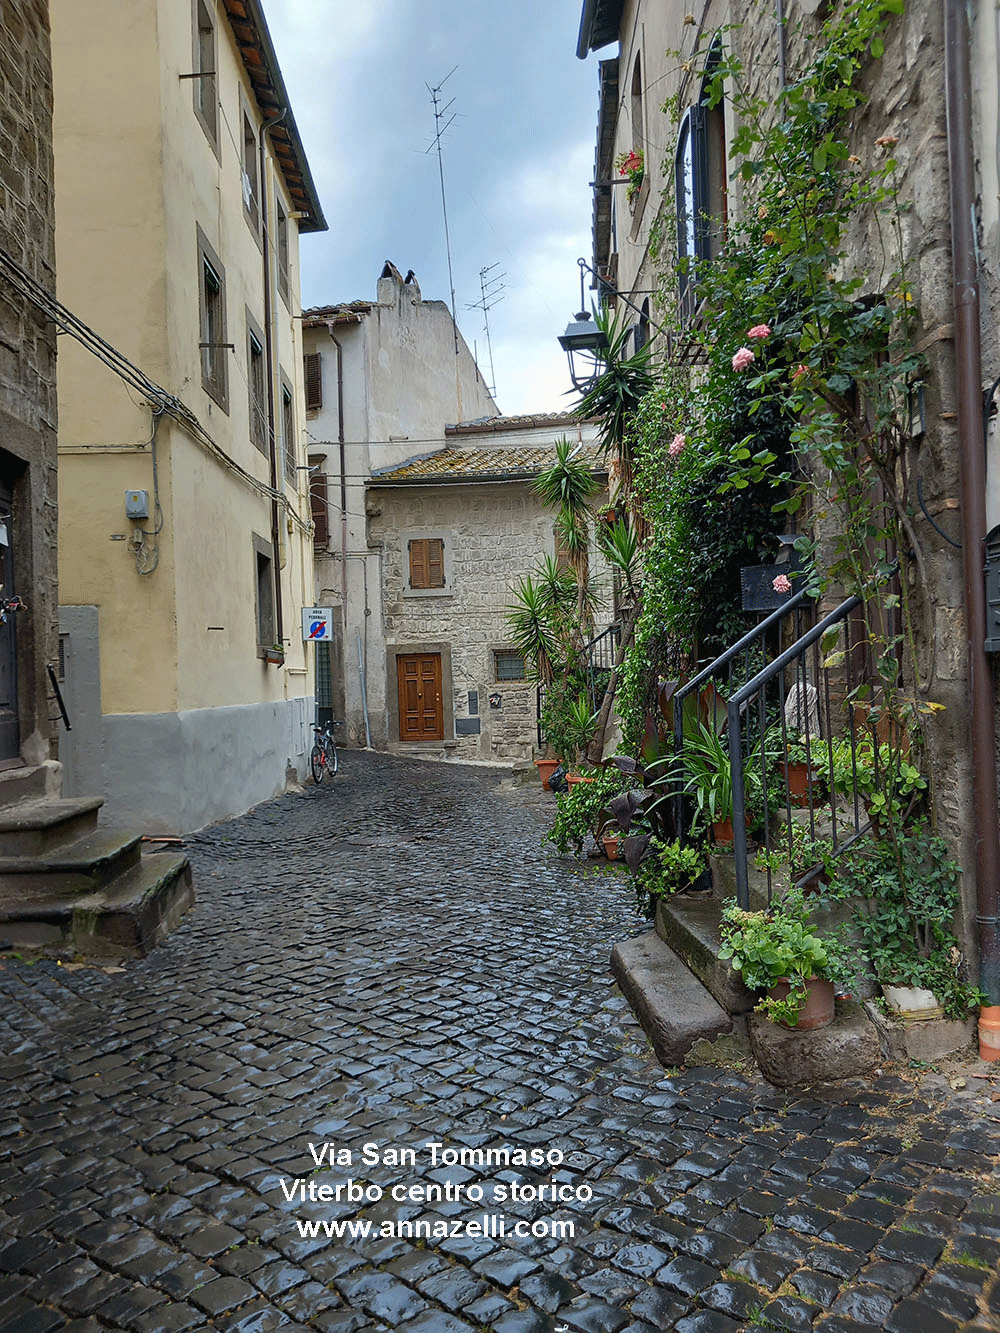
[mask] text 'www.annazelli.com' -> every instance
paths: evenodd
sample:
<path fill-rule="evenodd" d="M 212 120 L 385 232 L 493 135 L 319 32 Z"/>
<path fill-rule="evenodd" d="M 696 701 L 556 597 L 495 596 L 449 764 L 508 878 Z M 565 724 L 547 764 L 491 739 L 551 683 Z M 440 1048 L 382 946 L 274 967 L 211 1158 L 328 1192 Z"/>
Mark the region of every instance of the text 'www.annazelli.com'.
<path fill-rule="evenodd" d="M 550 1218 L 540 1218 L 530 1222 L 523 1220 L 511 1221 L 502 1214 L 482 1214 L 479 1218 L 461 1219 L 427 1218 L 409 1219 L 386 1219 L 380 1222 L 365 1218 L 330 1220 L 295 1219 L 299 1235 L 302 1239 L 321 1239 L 359 1241 L 382 1239 L 427 1240 L 434 1241 L 456 1237 L 501 1239 L 507 1237 L 532 1238 L 575 1239 L 575 1230 L 573 1221 Z"/>

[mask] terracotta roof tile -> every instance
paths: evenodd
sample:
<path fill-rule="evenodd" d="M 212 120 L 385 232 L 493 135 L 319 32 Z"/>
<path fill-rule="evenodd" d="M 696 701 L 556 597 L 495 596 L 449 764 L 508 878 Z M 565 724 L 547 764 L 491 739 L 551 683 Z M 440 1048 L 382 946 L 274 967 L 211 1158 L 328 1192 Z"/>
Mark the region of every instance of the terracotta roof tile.
<path fill-rule="evenodd" d="M 504 448 L 444 448 L 427 457 L 410 460 L 398 467 L 382 470 L 371 478 L 369 485 L 438 484 L 471 481 L 531 479 L 552 463 L 554 456 L 552 444 Z M 606 466 L 596 445 L 585 445 L 580 457 L 599 475 L 606 475 Z"/>

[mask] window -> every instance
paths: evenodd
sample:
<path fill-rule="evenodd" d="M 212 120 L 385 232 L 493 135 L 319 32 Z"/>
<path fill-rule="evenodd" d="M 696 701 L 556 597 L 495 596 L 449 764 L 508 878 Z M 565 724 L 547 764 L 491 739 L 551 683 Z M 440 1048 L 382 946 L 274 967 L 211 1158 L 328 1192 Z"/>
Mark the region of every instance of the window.
<path fill-rule="evenodd" d="M 304 371 L 306 406 L 307 411 L 319 411 L 322 406 L 322 369 L 320 353 L 311 353 L 304 356 Z"/>
<path fill-rule="evenodd" d="M 260 233 L 260 203 L 259 170 L 257 137 L 254 125 L 248 113 L 244 109 L 242 117 L 243 133 L 242 168 L 242 185 L 244 209 L 245 216 L 256 236 Z"/>
<path fill-rule="evenodd" d="M 414 589 L 444 588 L 445 584 L 444 553 L 444 543 L 442 538 L 424 538 L 409 540 L 409 586 Z"/>
<path fill-rule="evenodd" d="M 193 92 L 195 112 L 214 149 L 218 154 L 218 116 L 216 34 L 214 20 L 205 0 L 195 0 L 194 15 L 194 40 L 193 47 L 194 67 Z"/>
<path fill-rule="evenodd" d="M 310 497 L 311 515 L 314 526 L 314 544 L 318 547 L 327 547 L 329 540 L 328 480 L 325 470 L 325 459 L 309 458 L 310 468 L 316 467 L 318 471 L 310 471 Z"/>
<path fill-rule="evenodd" d="M 698 104 L 689 108 L 681 123 L 675 158 L 675 189 L 677 224 L 680 308 L 683 319 L 690 320 L 697 306 L 696 265 L 719 255 L 724 237 L 727 205 L 726 184 L 724 110 L 721 100 L 714 106 L 710 105 L 713 84 L 722 53 L 721 38 L 716 37 L 710 49 Z"/>
<path fill-rule="evenodd" d="M 294 481 L 296 476 L 297 454 L 295 432 L 294 412 L 292 390 L 282 374 L 281 397 L 281 417 L 285 475 L 287 480 Z"/>
<path fill-rule="evenodd" d="M 636 154 L 644 153 L 643 114 L 642 81 L 640 55 L 637 53 L 634 64 L 631 91 L 632 148 Z"/>
<path fill-rule="evenodd" d="M 257 626 L 257 644 L 259 653 L 274 646 L 276 634 L 274 608 L 273 549 L 270 543 L 253 533 L 255 569 L 255 599 Z"/>
<path fill-rule="evenodd" d="M 495 650 L 494 655 L 495 681 L 499 682 L 504 681 L 523 681 L 527 679 L 527 674 L 525 660 L 523 656 L 514 652 L 505 650 Z"/>
<path fill-rule="evenodd" d="M 276 200 L 276 222 L 275 226 L 276 242 L 277 284 L 280 293 L 287 304 L 289 296 L 289 252 L 288 217 L 280 200 Z"/>
<path fill-rule="evenodd" d="M 218 405 L 228 412 L 228 364 L 226 359 L 229 348 L 226 343 L 225 272 L 215 253 L 198 227 L 198 254 L 200 274 L 200 341 L 202 386 Z"/>
<path fill-rule="evenodd" d="M 251 441 L 258 450 L 265 454 L 267 447 L 267 425 L 265 367 L 263 344 L 263 336 L 247 314 L 247 350 L 249 411 L 249 431 Z"/>

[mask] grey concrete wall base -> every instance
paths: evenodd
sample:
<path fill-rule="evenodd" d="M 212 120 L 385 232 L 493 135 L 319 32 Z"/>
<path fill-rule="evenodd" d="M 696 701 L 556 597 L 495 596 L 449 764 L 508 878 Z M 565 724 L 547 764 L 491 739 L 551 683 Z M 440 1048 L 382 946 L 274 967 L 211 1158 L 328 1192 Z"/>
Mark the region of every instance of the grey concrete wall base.
<path fill-rule="evenodd" d="M 651 930 L 647 934 L 618 943 L 611 954 L 611 969 L 624 995 L 650 1039 L 657 1057 L 664 1066 L 671 1067 L 682 1063 L 696 1041 L 713 1039 L 732 1030 L 731 1020 L 683 963 Z"/>
<path fill-rule="evenodd" d="M 797 1086 L 864 1075 L 875 1068 L 883 1058 L 877 1031 L 862 1007 L 850 1004 L 844 1006 L 829 1026 L 801 1033 L 778 1026 L 756 1013 L 750 1015 L 749 1024 L 751 1047 L 761 1071 L 770 1082 L 783 1087 Z"/>
<path fill-rule="evenodd" d="M 106 785 L 102 822 L 111 827 L 138 828 L 146 834 L 182 834 L 237 815 L 285 791 L 289 765 L 304 779 L 315 704 L 311 697 L 275 702 L 157 714 L 105 715 L 104 722 Z"/>
<path fill-rule="evenodd" d="M 746 1014 L 754 1007 L 755 997 L 747 990 L 739 976 L 727 963 L 719 959 L 721 903 L 713 898 L 677 896 L 658 902 L 655 923 L 656 933 L 685 963 L 728 1014 Z"/>
<path fill-rule="evenodd" d="M 877 1032 L 883 1056 L 888 1060 L 899 1062 L 911 1061 L 932 1062 L 952 1054 L 970 1045 L 974 1037 L 975 1019 L 957 1020 L 942 1018 L 907 1022 L 886 1015 L 875 1002 L 867 1000 L 864 1007 Z"/>

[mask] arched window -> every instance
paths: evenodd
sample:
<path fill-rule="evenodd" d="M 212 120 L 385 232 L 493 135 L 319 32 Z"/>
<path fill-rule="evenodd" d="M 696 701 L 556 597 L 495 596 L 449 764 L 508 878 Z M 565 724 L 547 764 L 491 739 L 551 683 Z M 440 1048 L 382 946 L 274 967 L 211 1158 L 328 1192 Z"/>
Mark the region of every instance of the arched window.
<path fill-rule="evenodd" d="M 719 255 L 724 238 L 726 218 L 726 177 L 724 104 L 721 99 L 714 105 L 710 105 L 717 70 L 722 54 L 721 37 L 716 36 L 710 49 L 697 103 L 688 109 L 681 123 L 675 157 L 675 188 L 680 305 L 682 316 L 689 319 L 697 306 L 695 290 L 697 264 Z"/>
<path fill-rule="evenodd" d="M 642 79 L 640 62 L 641 56 L 637 52 L 634 64 L 631 87 L 631 106 L 632 148 L 635 153 L 642 153 L 644 148 L 643 119 Z"/>

